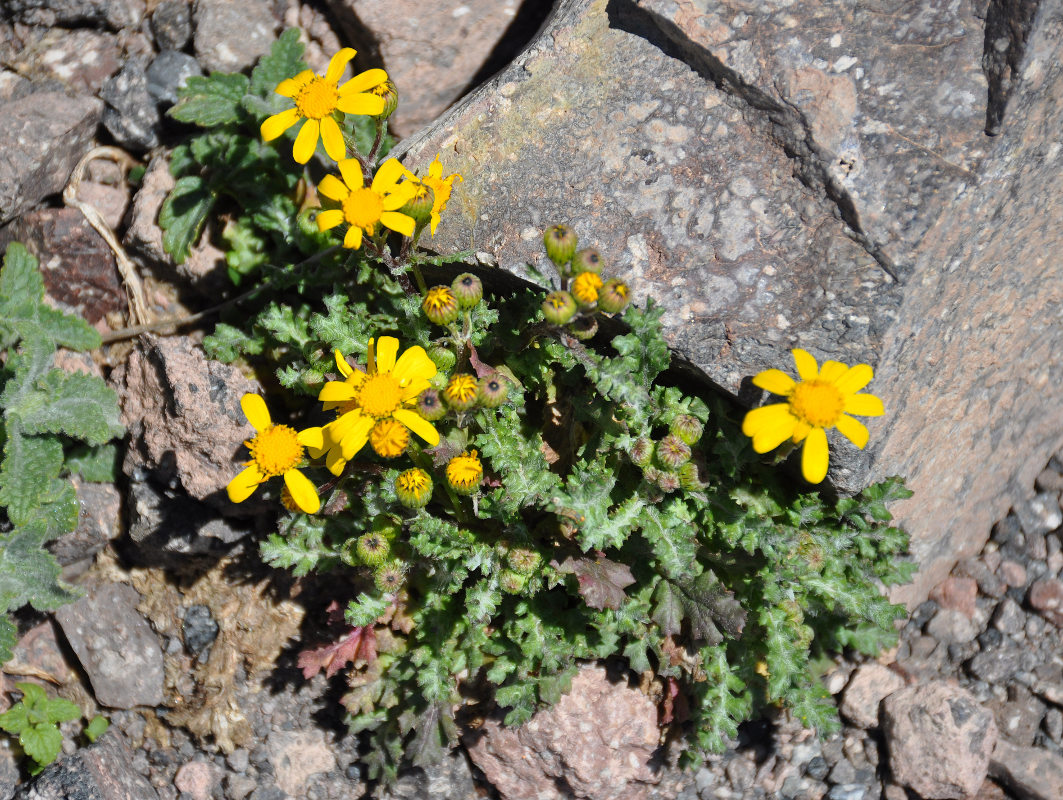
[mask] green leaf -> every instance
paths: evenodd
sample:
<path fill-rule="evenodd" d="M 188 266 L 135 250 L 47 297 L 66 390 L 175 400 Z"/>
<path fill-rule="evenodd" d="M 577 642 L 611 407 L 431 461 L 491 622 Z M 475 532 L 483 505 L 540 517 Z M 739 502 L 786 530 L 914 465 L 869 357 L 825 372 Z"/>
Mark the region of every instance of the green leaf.
<path fill-rule="evenodd" d="M 5 613 L 0 613 L 0 664 L 7 663 L 13 656 L 13 650 L 17 643 L 18 639 L 18 632 L 17 627 L 9 615 Z"/>
<path fill-rule="evenodd" d="M 164 201 L 159 214 L 159 224 L 163 231 L 163 245 L 166 252 L 173 257 L 176 264 L 183 264 L 199 237 L 216 200 L 216 195 L 208 189 L 203 178 L 194 175 L 178 178 L 174 188 Z"/>
<path fill-rule="evenodd" d="M 0 728 L 9 734 L 17 735 L 33 725 L 29 715 L 29 708 L 26 703 L 20 701 L 4 712 L 0 716 Z"/>
<path fill-rule="evenodd" d="M 492 494 L 490 500 L 501 508 L 504 514 L 514 514 L 520 509 L 548 497 L 552 489 L 559 484 L 559 479 L 550 469 L 540 449 L 542 440 L 538 432 L 524 429 L 524 424 L 514 406 L 506 405 L 487 414 L 480 414 L 482 432 L 475 437 L 475 444 L 481 455 L 501 477 L 503 488 Z"/>
<path fill-rule="evenodd" d="M 371 625 L 386 612 L 390 604 L 390 600 L 375 594 L 362 593 L 355 599 L 349 602 L 344 615 L 346 622 L 353 627 L 362 627 Z"/>
<path fill-rule="evenodd" d="M 108 483 L 113 482 L 117 479 L 118 469 L 118 446 L 110 442 L 96 446 L 83 446 L 77 447 L 67 454 L 65 464 L 68 471 L 72 474 L 80 476 L 85 482 Z"/>
<path fill-rule="evenodd" d="M 58 697 L 46 700 L 44 707 L 45 717 L 49 723 L 57 723 L 76 720 L 81 718 L 82 714 L 80 708 L 74 703 L 66 699 Z"/>
<path fill-rule="evenodd" d="M 84 730 L 85 737 L 91 742 L 97 741 L 109 728 L 109 721 L 103 716 L 98 715 L 93 717 Z"/>
<path fill-rule="evenodd" d="M 62 734 L 55 725 L 41 725 L 28 727 L 19 736 L 19 741 L 25 753 L 39 765 L 46 765 L 55 760 L 62 746 Z"/>
<path fill-rule="evenodd" d="M 262 337 L 249 334 L 238 328 L 224 323 L 219 323 L 216 327 L 214 333 L 204 338 L 203 346 L 208 357 L 230 364 L 242 355 L 257 355 L 263 352 L 265 343 Z"/>
<path fill-rule="evenodd" d="M 578 530 L 578 542 L 585 552 L 594 549 L 602 550 L 611 547 L 621 547 L 632 531 L 636 529 L 645 502 L 636 495 L 629 496 L 616 507 L 611 495 L 617 481 L 615 469 L 596 460 L 590 464 L 579 463 L 566 480 L 564 489 L 554 493 L 548 506 L 552 511 L 575 525 Z"/>
<path fill-rule="evenodd" d="M 58 581 L 61 570 L 54 557 L 41 546 L 49 539 L 43 522 L 30 525 L 19 527 L 0 537 L 0 609 L 16 609 L 28 603 L 39 611 L 51 611 L 75 599 L 76 595 Z"/>
<path fill-rule="evenodd" d="M 281 81 L 294 77 L 307 68 L 303 55 L 305 47 L 299 40 L 299 30 L 295 28 L 287 28 L 273 43 L 269 53 L 261 58 L 252 72 L 250 82 L 250 92 L 261 97 L 269 97 L 275 94 L 275 90 Z"/>
<path fill-rule="evenodd" d="M 405 750 L 405 755 L 414 766 L 425 767 L 440 763 L 449 750 L 449 746 L 457 737 L 457 727 L 454 720 L 450 702 L 437 701 L 431 703 L 419 714 L 413 727 L 414 735 Z"/>
<path fill-rule="evenodd" d="M 7 507 L 9 519 L 17 525 L 26 523 L 40 504 L 41 497 L 48 488 L 52 479 L 58 476 L 63 464 L 63 453 L 61 443 L 52 437 L 23 436 L 17 425 L 9 425 L 3 460 L 0 464 L 0 504 Z"/>
<path fill-rule="evenodd" d="M 83 440 L 91 445 L 99 445 L 123 434 L 124 429 L 119 420 L 120 412 L 116 393 L 98 377 L 81 373 L 67 373 L 61 370 L 51 370 L 37 385 L 33 391 L 25 393 L 18 401 L 8 406 L 7 415 L 17 415 L 25 434 L 56 433 Z"/>
<path fill-rule="evenodd" d="M 80 508 L 75 488 L 69 480 L 53 479 L 39 497 L 40 505 L 30 513 L 25 525 L 41 526 L 45 540 L 50 540 L 76 529 Z"/>
<path fill-rule="evenodd" d="M 240 73 L 227 73 L 213 72 L 209 77 L 197 76 L 189 77 L 184 87 L 180 88 L 178 102 L 168 112 L 170 116 L 179 121 L 199 125 L 203 127 L 212 127 L 238 121 L 241 115 L 241 102 L 249 86 L 248 78 Z"/>
<path fill-rule="evenodd" d="M 694 573 L 699 544 L 697 539 L 695 523 L 685 503 L 680 500 L 670 501 L 661 511 L 655 506 L 646 506 L 642 511 L 640 522 L 643 536 L 650 545 L 657 559 L 660 569 L 665 576 L 674 580 L 694 577 Z"/>

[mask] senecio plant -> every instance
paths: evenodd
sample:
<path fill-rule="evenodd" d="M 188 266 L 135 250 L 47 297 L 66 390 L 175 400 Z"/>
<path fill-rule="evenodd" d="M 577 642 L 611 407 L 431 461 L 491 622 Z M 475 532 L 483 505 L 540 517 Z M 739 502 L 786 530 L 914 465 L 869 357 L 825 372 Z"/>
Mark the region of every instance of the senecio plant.
<path fill-rule="evenodd" d="M 756 376 L 756 384 L 785 399 L 744 417 L 724 396 L 691 396 L 667 376 L 670 357 L 655 303 L 633 306 L 629 285 L 609 275 L 605 259 L 562 224 L 545 230 L 543 245 L 558 274 L 538 289 L 492 291 L 491 275 L 446 270 L 447 259 L 429 258 L 418 247 L 423 231 L 433 234 L 460 175 L 445 175 L 439 156 L 421 176 L 379 152 L 398 93 L 381 69 L 341 79 L 354 51 L 342 49 L 322 76 L 306 70 L 295 36 L 289 31 L 247 80 L 216 74 L 191 83 L 173 114 L 202 126 L 218 151 L 257 132 L 276 149 L 266 157 L 287 199 L 259 198 L 259 206 L 288 207 L 301 222 L 288 230 L 284 252 L 306 254 L 290 267 L 263 267 L 263 282 L 239 320 L 222 322 L 204 344 L 220 360 L 244 359 L 274 372 L 283 392 L 244 395 L 241 406 L 255 432 L 227 490 L 233 502 L 270 495 L 287 511 L 261 548 L 266 561 L 297 573 L 343 571 L 347 590 L 333 601 L 345 624 L 336 641 L 300 655 L 304 674 L 345 672 L 351 730 L 368 733 L 370 775 L 391 778 L 403 761 L 427 764 L 443 756 L 461 714 L 504 713 L 505 724 L 517 725 L 562 696 L 582 661 L 620 657 L 660 705 L 662 730 L 687 734 L 686 759 L 721 750 L 740 722 L 768 706 L 785 707 L 820 732 L 837 728 L 836 712 L 815 674 L 822 655 L 849 647 L 871 655 L 890 642 L 902 608 L 888 604 L 880 589 L 909 578 L 905 533 L 889 525 L 888 501 L 908 495 L 897 478 L 842 499 L 814 489 L 827 473 L 827 429 L 835 428 L 862 447 L 868 431 L 850 415 L 882 414 L 881 402 L 860 391 L 872 377 L 870 367 L 817 362 L 795 349 L 799 381 L 773 369 Z M 786 442 L 803 445 L 803 481 L 759 455 Z M 219 197 L 231 192 L 225 176 L 204 171 L 196 178 Z M 263 99 L 261 75 L 274 75 L 275 98 Z"/>

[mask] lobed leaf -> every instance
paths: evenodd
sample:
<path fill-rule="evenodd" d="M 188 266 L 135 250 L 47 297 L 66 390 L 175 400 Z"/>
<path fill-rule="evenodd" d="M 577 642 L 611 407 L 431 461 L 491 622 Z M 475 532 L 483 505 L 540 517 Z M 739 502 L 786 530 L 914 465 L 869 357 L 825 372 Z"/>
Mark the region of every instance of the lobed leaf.
<path fill-rule="evenodd" d="M 199 76 L 190 76 L 185 85 L 178 90 L 179 100 L 167 113 L 178 121 L 206 127 L 213 127 L 238 121 L 241 116 L 242 107 L 241 102 L 249 87 L 249 79 L 242 74 L 213 72 L 209 77 Z"/>
<path fill-rule="evenodd" d="M 163 231 L 163 246 L 165 251 L 174 258 L 175 263 L 181 265 L 188 258 L 191 248 L 198 240 L 207 218 L 214 206 L 217 197 L 207 186 L 203 178 L 193 175 L 178 178 L 174 188 L 164 201 L 159 213 L 159 224 Z"/>
<path fill-rule="evenodd" d="M 123 434 L 124 428 L 120 422 L 120 412 L 116 393 L 97 376 L 52 370 L 39 381 L 34 389 L 25 393 L 15 402 L 8 405 L 6 414 L 17 416 L 25 434 L 63 434 L 86 442 L 91 445 L 99 445 Z"/>

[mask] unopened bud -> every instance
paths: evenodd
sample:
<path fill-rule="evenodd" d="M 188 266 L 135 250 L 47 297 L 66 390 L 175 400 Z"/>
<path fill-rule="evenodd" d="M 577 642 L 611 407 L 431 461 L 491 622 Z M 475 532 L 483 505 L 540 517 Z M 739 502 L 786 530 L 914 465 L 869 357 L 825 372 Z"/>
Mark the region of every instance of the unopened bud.
<path fill-rule="evenodd" d="M 544 244 L 548 257 L 559 269 L 569 263 L 575 253 L 578 242 L 578 237 L 573 229 L 565 225 L 553 225 L 544 232 Z"/>
<path fill-rule="evenodd" d="M 623 310 L 630 301 L 630 289 L 627 284 L 616 278 L 608 279 L 599 291 L 598 302 L 598 308 L 607 313 L 616 313 Z"/>
<path fill-rule="evenodd" d="M 577 305 L 573 297 L 566 291 L 555 291 L 548 294 L 541 305 L 546 320 L 554 324 L 562 325 L 570 321 L 577 311 Z"/>
<path fill-rule="evenodd" d="M 437 325 L 446 325 L 455 320 L 459 312 L 458 302 L 450 287 L 439 285 L 429 289 L 422 300 L 422 309 L 429 320 Z"/>
<path fill-rule="evenodd" d="M 459 306 L 463 309 L 470 309 L 476 306 L 481 300 L 483 296 L 483 286 L 481 281 L 477 276 L 470 273 L 463 273 L 455 278 L 451 286 L 453 292 L 457 299 Z"/>
<path fill-rule="evenodd" d="M 579 318 L 568 325 L 566 330 L 578 340 L 585 341 L 592 339 L 596 334 L 598 330 L 598 322 L 593 316 Z"/>
<path fill-rule="evenodd" d="M 600 275 L 602 270 L 603 264 L 599 251 L 594 248 L 585 248 L 576 252 L 572 258 L 571 267 L 573 273 L 588 272 L 592 272 Z"/>

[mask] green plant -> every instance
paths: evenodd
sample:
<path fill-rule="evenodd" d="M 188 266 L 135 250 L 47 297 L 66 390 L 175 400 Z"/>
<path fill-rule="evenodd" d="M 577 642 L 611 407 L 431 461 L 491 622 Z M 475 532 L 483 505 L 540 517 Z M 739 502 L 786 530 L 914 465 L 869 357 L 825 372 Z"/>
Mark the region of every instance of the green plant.
<path fill-rule="evenodd" d="M 57 757 L 62 745 L 62 734 L 59 729 L 59 723 L 76 720 L 82 717 L 80 708 L 71 701 L 61 698 L 49 698 L 43 688 L 34 683 L 20 682 L 15 687 L 23 694 L 23 698 L 0 716 L 0 728 L 10 734 L 18 737 L 19 744 L 30 759 L 29 773 L 33 775 L 38 774 Z M 103 718 L 97 716 L 92 723 Z"/>
<path fill-rule="evenodd" d="M 98 377 L 53 368 L 55 349 L 87 350 L 100 345 L 100 335 L 83 320 L 54 309 L 43 302 L 44 287 L 36 259 L 18 242 L 8 246 L 0 273 L 0 439 L 4 451 L 0 466 L 0 638 L 0 662 L 9 660 L 18 632 L 8 613 L 28 604 L 41 611 L 53 610 L 75 597 L 59 580 L 60 567 L 43 545 L 59 535 L 74 530 L 78 519 L 78 504 L 73 484 L 62 476 L 76 472 L 89 480 L 114 480 L 115 449 L 105 444 L 123 433 L 116 396 Z"/>

